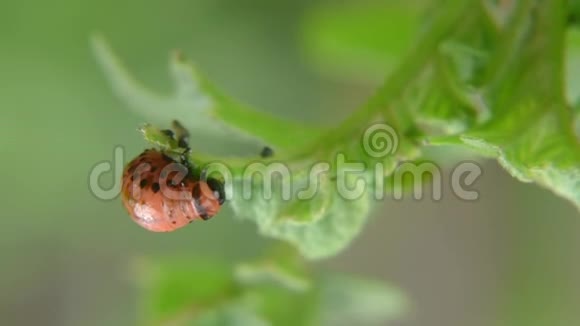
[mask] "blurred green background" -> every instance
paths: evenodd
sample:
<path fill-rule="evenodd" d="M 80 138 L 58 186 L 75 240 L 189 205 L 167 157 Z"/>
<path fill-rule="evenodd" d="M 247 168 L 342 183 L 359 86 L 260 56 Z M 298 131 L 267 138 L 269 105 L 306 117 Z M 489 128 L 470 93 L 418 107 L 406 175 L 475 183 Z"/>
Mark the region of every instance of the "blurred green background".
<path fill-rule="evenodd" d="M 134 73 L 152 87 L 169 91 L 166 62 L 170 50 L 181 48 L 215 84 L 242 101 L 281 115 L 319 122 L 339 121 L 366 98 L 378 84 L 376 77 L 366 74 L 344 78 L 347 73 L 324 67 L 309 53 L 304 27 L 313 10 L 324 12 L 338 6 L 391 5 L 392 1 L 255 0 L 139 1 L 79 1 L 66 0 L 50 1 L 3 1 L 0 10 L 0 133 L 2 217 L 0 299 L 0 325 L 136 325 L 136 294 L 128 265 L 135 257 L 180 254 L 215 256 L 234 261 L 255 257 L 270 242 L 257 236 L 254 225 L 233 220 L 228 209 L 210 223 L 195 225 L 172 234 L 152 234 L 136 226 L 123 210 L 119 199 L 104 202 L 91 194 L 88 184 L 89 172 L 96 163 L 112 159 L 114 145 L 124 146 L 128 160 L 146 146 L 135 128 L 145 121 L 130 112 L 113 95 L 91 53 L 88 40 L 95 30 L 106 36 Z M 493 162 L 485 162 L 484 174 L 476 186 L 481 198 L 476 202 L 461 202 L 447 190 L 442 201 L 387 200 L 375 209 L 374 218 L 350 248 L 337 257 L 315 264 L 318 269 L 348 272 L 387 281 L 405 290 L 413 304 L 412 313 L 395 325 L 580 325 L 580 253 L 580 221 L 573 206 L 536 186 L 518 183 Z M 101 180 L 106 187 L 119 176 L 108 175 Z M 404 46 L 409 34 L 394 38 Z"/>

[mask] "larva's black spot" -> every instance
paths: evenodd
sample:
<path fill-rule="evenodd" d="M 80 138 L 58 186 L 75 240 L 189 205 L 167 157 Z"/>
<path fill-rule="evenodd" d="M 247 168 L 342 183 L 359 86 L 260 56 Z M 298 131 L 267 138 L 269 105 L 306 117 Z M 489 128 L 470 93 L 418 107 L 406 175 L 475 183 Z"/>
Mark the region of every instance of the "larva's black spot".
<path fill-rule="evenodd" d="M 268 158 L 273 156 L 274 154 L 274 153 L 273 149 L 267 146 L 265 146 L 260 153 L 260 156 L 263 158 Z"/>
<path fill-rule="evenodd" d="M 151 173 L 152 171 L 152 173 L 156 171 L 157 170 L 157 166 L 152 166 L 150 170 Z"/>
<path fill-rule="evenodd" d="M 194 200 L 199 201 L 199 200 L 201 197 L 201 188 L 200 183 L 196 183 L 193 188 L 192 192 L 192 196 Z"/>
<path fill-rule="evenodd" d="M 192 193 L 192 195 L 194 207 L 196 211 L 201 218 L 205 220 L 209 219 L 209 217 L 205 208 L 201 203 L 201 190 L 200 183 L 196 183 L 193 188 Z"/>
<path fill-rule="evenodd" d="M 198 214 L 202 219 L 207 220 L 209 217 L 206 210 L 200 203 L 198 200 L 194 200 L 194 206 Z"/>
<path fill-rule="evenodd" d="M 190 220 L 193 218 L 190 216 L 186 216 L 187 219 Z"/>
<path fill-rule="evenodd" d="M 141 189 L 145 188 L 148 182 L 146 179 L 144 179 L 140 181 L 140 187 Z"/>
<path fill-rule="evenodd" d="M 171 163 L 175 161 L 170 157 L 165 154 L 162 154 L 162 156 L 163 160 L 167 162 L 167 163 Z"/>
<path fill-rule="evenodd" d="M 134 175 L 131 175 L 130 180 L 133 181 L 134 181 Z"/>
<path fill-rule="evenodd" d="M 225 196 L 224 187 L 223 183 L 213 178 L 211 178 L 207 180 L 207 184 L 212 191 L 215 199 L 218 200 L 219 205 L 222 205 L 225 201 Z"/>
<path fill-rule="evenodd" d="M 156 193 L 160 190 L 160 186 L 159 183 L 156 182 L 152 184 L 152 189 L 154 193 Z"/>
<path fill-rule="evenodd" d="M 172 221 L 172 224 L 176 224 L 177 222 L 176 221 Z"/>

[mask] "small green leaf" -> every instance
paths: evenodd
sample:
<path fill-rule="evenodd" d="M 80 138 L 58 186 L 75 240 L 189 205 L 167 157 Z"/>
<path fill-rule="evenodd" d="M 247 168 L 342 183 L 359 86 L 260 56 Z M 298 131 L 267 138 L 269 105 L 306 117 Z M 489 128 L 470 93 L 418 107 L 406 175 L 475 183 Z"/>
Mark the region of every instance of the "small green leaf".
<path fill-rule="evenodd" d="M 308 290 L 311 285 L 309 281 L 302 276 L 285 269 L 281 266 L 270 261 L 261 261 L 263 262 L 241 264 L 235 267 L 235 277 L 238 282 L 247 286 L 262 284 L 274 284 L 296 292 L 303 292 Z"/>
<path fill-rule="evenodd" d="M 333 184 L 329 179 L 328 175 L 322 175 L 315 186 L 309 183 L 315 181 L 308 178 L 304 178 L 298 177 L 294 185 L 296 192 L 296 199 L 283 204 L 277 217 L 278 222 L 290 222 L 298 224 L 302 223 L 307 224 L 316 222 L 325 216 L 332 203 L 333 194 L 332 191 Z"/>
<path fill-rule="evenodd" d="M 164 133 L 159 129 L 149 124 L 146 124 L 139 129 L 139 130 L 147 141 L 152 144 L 159 147 L 164 150 L 168 151 L 183 152 L 183 149 L 180 149 L 176 140 L 172 137 L 171 137 Z"/>
<path fill-rule="evenodd" d="M 363 191 L 357 199 L 345 199 L 338 191 L 335 182 L 328 182 L 322 185 L 328 188 L 317 192 L 314 198 L 296 204 L 295 197 L 289 202 L 285 201 L 279 187 L 275 187 L 271 199 L 264 191 L 263 187 L 258 184 L 253 184 L 251 191 L 251 198 L 245 199 L 238 196 L 232 200 L 231 204 L 238 217 L 254 221 L 258 226 L 260 233 L 266 236 L 287 241 L 296 246 L 305 257 L 312 259 L 324 258 L 335 254 L 346 247 L 361 230 L 364 225 L 369 214 L 371 205 L 370 201 L 371 195 L 368 191 Z M 243 183 L 238 183 L 235 187 L 235 193 L 243 194 Z M 349 180 L 354 182 L 355 176 L 350 174 Z M 304 182 L 293 180 L 293 184 Z M 291 213 L 298 214 L 292 217 Z"/>
<path fill-rule="evenodd" d="M 139 296 L 141 315 L 146 324 L 156 324 L 174 320 L 187 319 L 213 307 L 232 294 L 235 290 L 235 284 L 228 265 L 222 264 L 196 257 L 185 260 L 177 258 L 154 261 L 148 260 L 140 260 L 136 262 L 134 270 L 141 292 Z"/>
<path fill-rule="evenodd" d="M 322 276 L 314 283 L 304 271 L 304 262 L 291 247 L 284 246 L 279 250 L 275 250 L 257 262 L 240 264 L 232 274 L 230 265 L 195 257 L 136 261 L 132 275 L 136 277 L 141 291 L 140 295 L 142 316 L 142 324 L 148 325 L 199 326 L 275 325 L 284 326 L 346 325 L 355 321 L 365 326 L 399 317 L 407 308 L 406 300 L 399 292 L 379 282 L 360 280 L 343 276 Z"/>
<path fill-rule="evenodd" d="M 435 135 L 440 134 L 444 135 L 460 133 L 466 130 L 470 123 L 470 118 L 459 103 L 460 102 L 454 99 L 450 90 L 446 88 L 444 84 L 440 83 L 435 83 L 422 92 L 425 93 L 408 102 L 413 107 L 409 110 L 415 109 L 415 122 L 424 130 L 428 130 L 430 135 Z"/>
<path fill-rule="evenodd" d="M 321 325 L 333 326 L 348 325 L 382 325 L 395 319 L 401 318 L 409 309 L 409 305 L 406 298 L 400 291 L 380 282 L 372 281 L 360 280 L 349 277 L 339 276 L 334 276 L 322 280 L 320 299 L 321 301 Z"/>
<path fill-rule="evenodd" d="M 247 291 L 246 299 L 252 301 L 256 310 L 274 325 L 279 326 L 292 326 L 296 325 L 307 326 L 315 326 L 314 320 L 316 316 L 317 301 L 316 292 L 312 290 L 304 292 L 298 292 L 282 287 L 264 284 L 252 288 Z"/>
<path fill-rule="evenodd" d="M 555 113 L 550 111 L 535 119 L 528 122 L 526 128 L 522 130 L 520 124 L 530 113 L 539 110 L 525 105 L 522 110 L 514 110 L 512 114 L 505 117 L 501 120 L 475 130 L 460 137 L 463 142 L 476 150 L 488 153 L 493 152 L 498 159 L 501 165 L 515 177 L 524 182 L 534 181 L 552 190 L 559 195 L 571 201 L 580 209 L 580 148 L 579 141 L 570 132 L 571 126 L 564 127 Z"/>

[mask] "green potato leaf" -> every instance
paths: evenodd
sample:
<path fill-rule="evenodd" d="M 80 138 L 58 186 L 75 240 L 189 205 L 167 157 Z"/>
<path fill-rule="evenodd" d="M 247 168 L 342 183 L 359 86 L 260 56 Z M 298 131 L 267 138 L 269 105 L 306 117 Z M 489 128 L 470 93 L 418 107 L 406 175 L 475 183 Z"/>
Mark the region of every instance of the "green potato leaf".
<path fill-rule="evenodd" d="M 220 304 L 224 300 L 236 293 L 236 286 L 228 265 L 197 257 L 198 258 L 185 260 L 180 258 L 171 258 L 159 260 L 143 259 L 136 261 L 133 267 L 133 274 L 137 275 L 137 281 L 140 291 L 140 316 L 147 325 L 160 325 L 189 320 L 200 313 Z"/>

